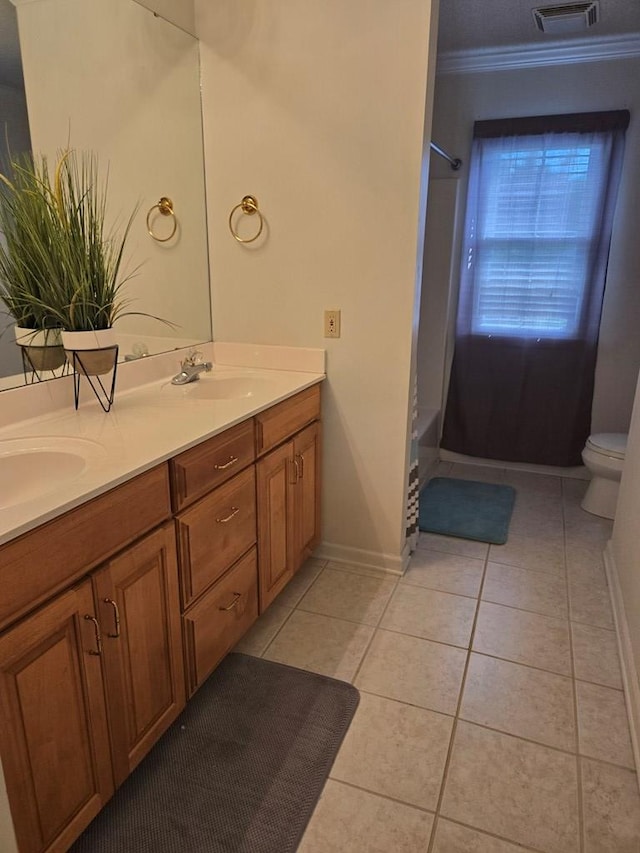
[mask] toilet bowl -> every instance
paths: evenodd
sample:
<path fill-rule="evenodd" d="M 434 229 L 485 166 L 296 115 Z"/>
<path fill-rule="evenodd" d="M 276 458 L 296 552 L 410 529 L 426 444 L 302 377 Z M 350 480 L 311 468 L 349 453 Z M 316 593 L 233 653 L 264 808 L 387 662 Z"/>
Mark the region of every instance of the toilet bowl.
<path fill-rule="evenodd" d="M 602 433 L 590 436 L 582 452 L 582 458 L 585 465 L 591 474 L 591 481 L 581 504 L 582 508 L 591 514 L 610 519 L 614 519 L 616 508 L 620 481 L 623 467 L 627 441 L 627 434 L 615 433 Z"/>

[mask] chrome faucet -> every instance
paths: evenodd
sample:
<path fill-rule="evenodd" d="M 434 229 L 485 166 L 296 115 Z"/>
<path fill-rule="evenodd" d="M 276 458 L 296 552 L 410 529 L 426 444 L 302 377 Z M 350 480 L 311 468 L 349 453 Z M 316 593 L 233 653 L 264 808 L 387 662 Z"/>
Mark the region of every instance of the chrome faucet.
<path fill-rule="evenodd" d="M 199 374 L 203 372 L 209 372 L 212 368 L 212 363 L 202 361 L 202 353 L 193 350 L 184 360 L 181 365 L 181 371 L 171 379 L 171 384 L 178 385 L 184 385 L 199 379 Z"/>

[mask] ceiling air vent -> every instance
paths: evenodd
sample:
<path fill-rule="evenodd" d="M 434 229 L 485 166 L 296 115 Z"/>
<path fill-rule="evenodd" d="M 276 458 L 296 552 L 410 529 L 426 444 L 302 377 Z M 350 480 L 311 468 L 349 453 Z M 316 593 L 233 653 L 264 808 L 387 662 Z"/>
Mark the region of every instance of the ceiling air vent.
<path fill-rule="evenodd" d="M 582 32 L 596 23 L 599 19 L 599 9 L 598 0 L 590 0 L 590 2 L 583 2 L 541 7 L 533 9 L 533 15 L 538 29 L 545 33 L 555 35 L 562 35 Z"/>

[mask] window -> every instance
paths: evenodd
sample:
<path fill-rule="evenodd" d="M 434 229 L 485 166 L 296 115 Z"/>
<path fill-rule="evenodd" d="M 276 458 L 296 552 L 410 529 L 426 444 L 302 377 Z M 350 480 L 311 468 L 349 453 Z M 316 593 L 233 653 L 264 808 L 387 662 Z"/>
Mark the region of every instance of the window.
<path fill-rule="evenodd" d="M 620 180 L 629 112 L 621 111 L 476 121 L 471 158 L 455 342 L 441 444 L 445 449 L 481 458 L 562 466 L 580 465 L 583 445 L 591 430 L 591 410 L 600 321 L 618 184 Z"/>
<path fill-rule="evenodd" d="M 555 133 L 479 139 L 472 168 L 476 170 L 478 193 L 474 216 L 467 222 L 471 237 L 465 258 L 467 270 L 473 278 L 471 334 L 564 339 L 576 338 L 580 333 L 585 307 L 585 292 L 601 236 L 601 211 L 608 178 L 610 142 L 606 134 Z"/>
<path fill-rule="evenodd" d="M 490 140 L 482 164 L 487 191 L 480 205 L 477 248 L 477 281 L 473 325 L 473 333 L 571 338 L 576 336 L 580 325 L 584 287 L 588 277 L 588 266 L 594 244 L 598 239 L 599 220 L 597 216 L 604 177 L 602 141 L 571 147 L 541 147 L 541 137 L 534 137 L 526 144 L 522 138 L 515 151 L 503 151 L 499 140 Z"/>

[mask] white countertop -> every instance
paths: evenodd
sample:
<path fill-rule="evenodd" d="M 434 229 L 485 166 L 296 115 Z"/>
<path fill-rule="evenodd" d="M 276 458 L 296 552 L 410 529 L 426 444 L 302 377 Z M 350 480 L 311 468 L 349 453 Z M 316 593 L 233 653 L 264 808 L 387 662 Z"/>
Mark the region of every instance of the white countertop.
<path fill-rule="evenodd" d="M 18 440 L 29 445 L 46 447 L 61 443 L 72 448 L 74 440 L 88 457 L 83 469 L 63 481 L 48 475 L 46 457 L 42 457 L 42 490 L 38 481 L 37 496 L 12 504 L 6 498 L 0 505 L 0 544 L 5 542 L 132 478 L 177 454 L 324 379 L 324 352 L 300 349 L 301 353 L 322 353 L 322 357 L 298 358 L 281 358 L 284 348 L 252 347 L 253 354 L 260 350 L 260 357 L 240 358 L 235 350 L 232 354 L 235 360 L 253 364 L 304 364 L 304 371 L 215 363 L 211 374 L 205 374 L 200 382 L 213 378 L 242 378 L 247 380 L 242 396 L 225 399 L 199 399 L 194 394 L 194 385 L 172 386 L 169 379 L 177 372 L 172 368 L 163 376 L 145 384 L 116 393 L 115 403 L 109 413 L 103 412 L 86 387 L 81 388 L 82 398 L 88 401 L 76 411 L 72 404 L 32 418 L 12 423 L 0 428 L 0 459 Z M 263 358 L 262 350 L 278 350 L 278 358 Z M 10 495 L 11 482 L 0 484 L 3 493 Z M 227 351 L 220 349 L 223 359 Z"/>

